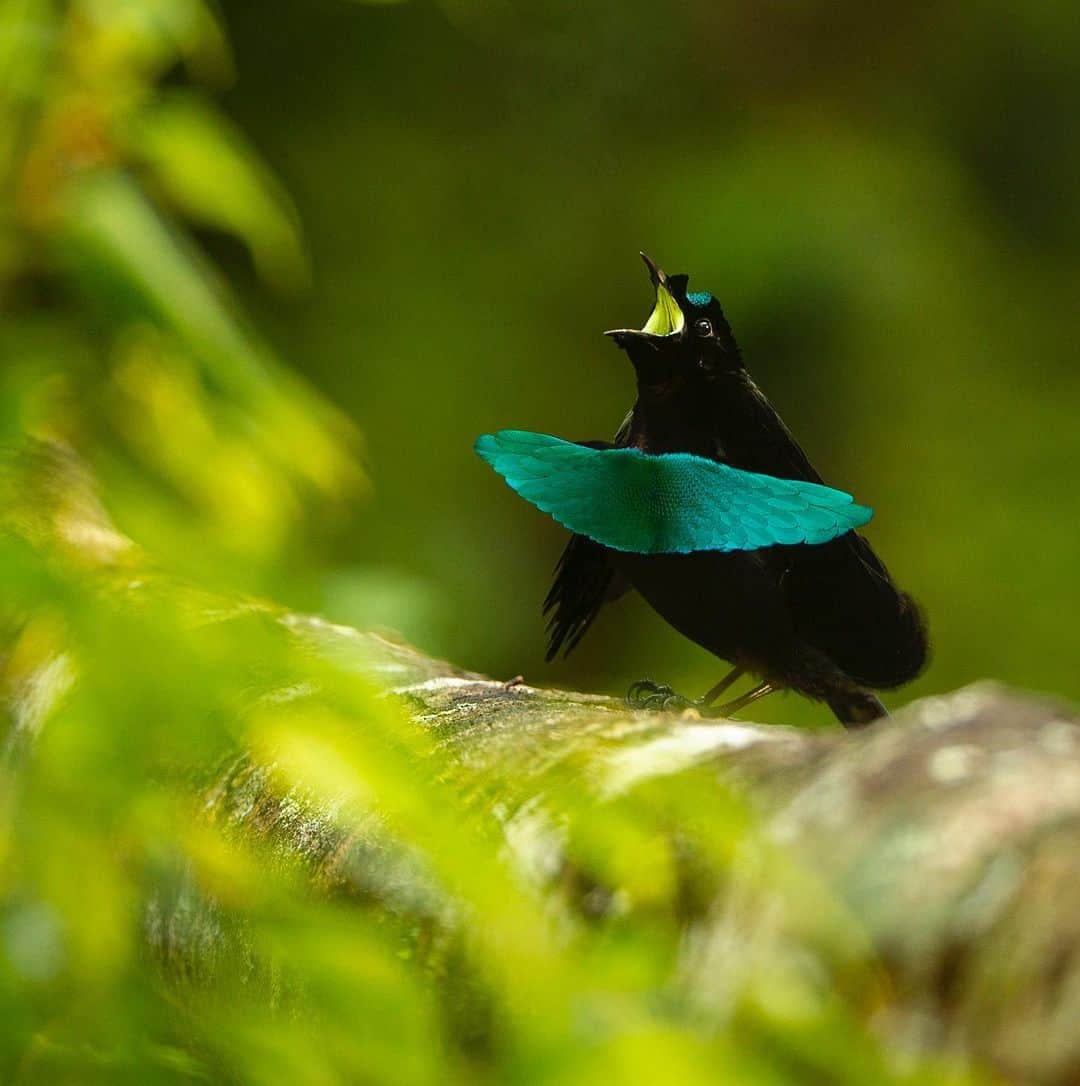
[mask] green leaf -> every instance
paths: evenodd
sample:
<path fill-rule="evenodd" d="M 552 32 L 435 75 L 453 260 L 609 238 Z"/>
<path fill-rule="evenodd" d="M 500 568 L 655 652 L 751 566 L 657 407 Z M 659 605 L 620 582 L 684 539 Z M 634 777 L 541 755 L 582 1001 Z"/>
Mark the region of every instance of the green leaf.
<path fill-rule="evenodd" d="M 161 217 L 130 178 L 118 172 L 103 170 L 84 176 L 71 187 L 60 237 L 63 251 L 86 286 L 100 295 L 124 321 L 147 320 L 168 332 L 199 363 L 206 386 L 243 413 L 244 436 L 284 477 L 304 481 L 329 494 L 354 489 L 363 479 L 353 454 L 356 438 L 349 422 L 286 369 L 238 317 L 223 285 L 198 250 Z"/>
<path fill-rule="evenodd" d="M 192 221 L 238 236 L 249 247 L 259 274 L 274 286 L 289 288 L 308 282 L 309 272 L 295 211 L 289 199 L 240 132 L 208 104 L 188 95 L 173 95 L 140 114 L 132 135 L 133 151 L 150 166 L 154 178 L 169 200 Z"/>

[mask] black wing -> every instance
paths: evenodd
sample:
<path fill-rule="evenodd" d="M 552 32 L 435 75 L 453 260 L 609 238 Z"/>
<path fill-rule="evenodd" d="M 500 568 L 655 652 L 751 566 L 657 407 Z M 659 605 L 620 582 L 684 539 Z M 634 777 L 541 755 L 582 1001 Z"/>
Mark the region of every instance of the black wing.
<path fill-rule="evenodd" d="M 548 644 L 546 659 L 551 662 L 562 649 L 564 656 L 569 655 L 587 631 L 603 604 L 624 594 L 631 587 L 611 566 L 605 548 L 584 536 L 574 534 L 571 538 L 557 564 L 554 582 L 544 602 L 544 614 L 552 613 L 548 625 Z"/>
<path fill-rule="evenodd" d="M 543 603 L 543 613 L 550 616 L 547 628 L 548 636 L 546 660 L 551 661 L 562 651 L 564 657 L 570 654 L 587 631 L 604 603 L 618 598 L 629 590 L 630 584 L 610 565 L 605 548 L 584 536 L 574 534 L 570 539 L 555 568 L 555 579 Z M 613 443 L 593 442 L 581 443 L 596 448 L 623 447 L 627 442 L 631 416 L 628 415 L 616 434 Z"/>
<path fill-rule="evenodd" d="M 877 689 L 898 686 L 914 678 L 925 666 L 929 651 L 925 619 L 915 600 L 897 587 L 884 564 L 863 537 L 853 531 L 827 544 L 777 549 L 786 564 L 783 587 L 798 635 L 827 654 L 850 678 Z M 730 410 L 739 417 L 738 454 L 730 461 L 740 467 L 782 477 L 821 483 L 822 479 L 763 393 L 747 375 Z"/>

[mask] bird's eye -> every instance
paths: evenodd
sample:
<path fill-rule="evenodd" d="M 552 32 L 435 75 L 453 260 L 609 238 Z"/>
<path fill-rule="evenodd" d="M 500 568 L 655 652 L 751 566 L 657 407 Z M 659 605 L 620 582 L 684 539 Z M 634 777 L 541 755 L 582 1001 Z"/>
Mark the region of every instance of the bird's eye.
<path fill-rule="evenodd" d="M 710 337 L 713 333 L 713 329 L 710 321 L 706 319 L 702 318 L 694 322 L 694 329 L 697 335 L 701 337 Z"/>

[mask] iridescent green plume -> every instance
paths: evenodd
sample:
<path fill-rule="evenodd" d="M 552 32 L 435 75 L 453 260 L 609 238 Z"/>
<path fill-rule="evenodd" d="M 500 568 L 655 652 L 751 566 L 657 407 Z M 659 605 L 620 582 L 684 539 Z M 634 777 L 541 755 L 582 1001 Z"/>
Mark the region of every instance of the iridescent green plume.
<path fill-rule="evenodd" d="M 690 454 L 651 455 L 629 448 L 597 450 L 541 434 L 509 430 L 479 437 L 474 448 L 518 494 L 564 526 L 615 550 L 644 554 L 750 550 L 781 544 L 822 544 L 870 521 L 872 509 L 854 503 L 851 495 L 825 486 L 748 472 Z"/>

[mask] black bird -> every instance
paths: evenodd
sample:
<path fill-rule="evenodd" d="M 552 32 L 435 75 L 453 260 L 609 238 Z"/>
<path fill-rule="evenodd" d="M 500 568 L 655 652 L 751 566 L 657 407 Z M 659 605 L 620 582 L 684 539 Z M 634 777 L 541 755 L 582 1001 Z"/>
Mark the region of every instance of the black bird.
<path fill-rule="evenodd" d="M 656 306 L 644 328 L 608 332 L 636 368 L 637 399 L 611 444 L 572 445 L 539 435 L 505 432 L 479 439 L 477 448 L 519 493 L 575 531 L 561 558 L 543 610 L 550 615 L 547 659 L 572 651 L 603 605 L 634 588 L 679 632 L 733 665 L 733 670 L 697 702 L 689 703 L 666 687 L 644 681 L 631 687 L 630 701 L 638 706 L 710 705 L 745 672 L 761 677 L 759 685 L 714 712 L 727 715 L 777 689 L 789 689 L 825 702 L 846 726 L 861 725 L 888 714 L 871 690 L 896 688 L 917 676 L 928 659 L 928 638 L 922 611 L 910 596 L 899 590 L 866 539 L 855 531 L 872 513 L 826 486 L 769 401 L 751 379 L 718 301 L 706 292 L 689 292 L 687 275 L 667 276 L 643 253 L 656 293 Z"/>

